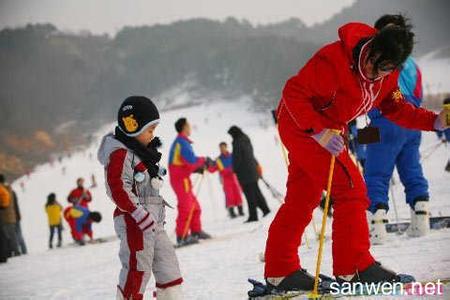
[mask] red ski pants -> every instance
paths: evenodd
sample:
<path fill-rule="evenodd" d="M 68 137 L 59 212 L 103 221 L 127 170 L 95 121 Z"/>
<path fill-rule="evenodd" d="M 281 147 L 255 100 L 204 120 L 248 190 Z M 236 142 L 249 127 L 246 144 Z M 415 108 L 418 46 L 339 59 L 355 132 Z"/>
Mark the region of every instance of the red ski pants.
<path fill-rule="evenodd" d="M 266 244 L 265 261 L 265 277 L 284 277 L 297 270 L 301 267 L 298 251 L 304 230 L 311 220 L 313 210 L 319 205 L 322 191 L 325 190 L 330 166 L 331 154 L 321 147 L 316 141 L 297 130 L 290 120 L 280 120 L 279 127 L 280 136 L 289 153 L 289 159 L 290 163 L 288 172 L 287 191 L 285 202 L 280 208 L 270 227 Z M 369 203 L 365 183 L 359 171 L 346 151 L 337 158 L 334 172 L 331 195 L 333 199 L 332 250 L 333 258 L 333 272 L 335 276 L 353 274 L 358 270 L 363 270 L 372 264 L 374 260 L 369 251 L 370 247 L 369 234 L 366 213 Z"/>
<path fill-rule="evenodd" d="M 200 232 L 202 230 L 201 217 L 201 209 L 200 204 L 197 199 L 193 192 L 192 184 L 189 178 L 183 178 L 172 184 L 172 186 L 177 197 L 178 202 L 177 206 L 178 210 L 178 215 L 176 221 L 176 233 L 177 237 L 184 237 L 185 234 L 188 235 L 192 233 Z"/>

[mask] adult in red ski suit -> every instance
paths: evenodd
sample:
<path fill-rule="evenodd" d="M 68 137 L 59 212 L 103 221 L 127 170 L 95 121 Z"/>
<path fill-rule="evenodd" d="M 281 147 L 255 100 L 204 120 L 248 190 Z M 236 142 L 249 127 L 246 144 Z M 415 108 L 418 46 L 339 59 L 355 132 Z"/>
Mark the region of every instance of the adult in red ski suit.
<path fill-rule="evenodd" d="M 280 208 L 270 227 L 265 251 L 265 278 L 281 278 L 301 269 L 298 250 L 305 227 L 310 223 L 313 211 L 319 204 L 322 192 L 325 188 L 330 166 L 331 154 L 312 137 L 327 129 L 336 129 L 344 131 L 348 123 L 357 117 L 366 113 L 373 107 L 379 108 L 383 115 L 397 124 L 407 128 L 432 131 L 435 127 L 436 114 L 421 108 L 417 108 L 405 101 L 397 85 L 399 73 L 398 68 L 373 79 L 365 77 L 363 63 L 367 59 L 372 39 L 377 33 L 375 29 L 367 25 L 359 23 L 349 23 L 339 29 L 339 40 L 320 49 L 295 76 L 289 79 L 285 85 L 277 111 L 280 136 L 289 153 L 289 171 L 285 202 Z M 333 212 L 332 236 L 333 272 L 335 276 L 350 275 L 364 270 L 375 263 L 371 254 L 366 213 L 369 203 L 366 187 L 362 177 L 346 149 L 337 156 L 332 185 Z M 355 57 L 354 52 L 355 47 L 360 47 L 359 55 Z"/>
<path fill-rule="evenodd" d="M 84 187 L 84 179 L 82 178 L 78 178 L 77 181 L 77 188 L 73 189 L 70 193 L 67 198 L 68 202 L 73 204 L 74 205 L 78 205 L 83 207 L 88 208 L 88 204 L 92 201 L 92 196 L 89 190 L 85 188 Z"/>

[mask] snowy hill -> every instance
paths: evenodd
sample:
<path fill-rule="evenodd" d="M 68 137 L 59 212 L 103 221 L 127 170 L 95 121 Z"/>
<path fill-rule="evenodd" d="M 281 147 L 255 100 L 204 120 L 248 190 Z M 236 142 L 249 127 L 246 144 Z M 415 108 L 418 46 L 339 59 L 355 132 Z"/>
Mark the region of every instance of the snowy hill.
<path fill-rule="evenodd" d="M 450 82 L 449 78 L 450 70 L 450 57 L 440 57 L 438 50 L 430 52 L 426 55 L 422 56 L 418 61 L 418 63 L 421 68 L 423 80 L 424 92 L 429 94 L 448 93 L 450 92 Z"/>
<path fill-rule="evenodd" d="M 68 247 L 47 251 L 48 228 L 44 206 L 47 194 L 55 192 L 60 202 L 66 204 L 67 193 L 75 186 L 76 177 L 85 177 L 88 184 L 93 173 L 99 186 L 92 189 L 93 198 L 92 209 L 101 211 L 104 218 L 101 224 L 94 225 L 95 237 L 107 237 L 113 235 L 112 214 L 114 206 L 105 194 L 103 170 L 96 157 L 99 139 L 106 132 L 113 129 L 113 124 L 99 130 L 96 142 L 85 150 L 63 159 L 60 163 L 46 164 L 39 167 L 28 177 L 19 178 L 13 185 L 18 194 L 23 217 L 22 224 L 24 235 L 30 251 L 29 255 L 12 259 L 0 266 L 0 299 L 113 299 L 120 265 L 118 258 L 118 241 L 82 247 Z M 259 254 L 263 251 L 268 227 L 280 203 L 261 185 L 273 213 L 257 224 L 243 224 L 244 218 L 229 220 L 226 213 L 223 194 L 217 174 L 207 174 L 201 184 L 198 197 L 202 205 L 204 229 L 216 238 L 201 244 L 177 250 L 184 279 L 185 299 L 245 299 L 249 285 L 245 282 L 248 277 L 262 279 L 264 265 L 258 259 Z M 193 125 L 194 148 L 199 155 L 217 156 L 219 142 L 224 141 L 231 143 L 227 130 L 233 124 L 240 126 L 252 139 L 256 155 L 264 169 L 265 178 L 283 193 L 287 173 L 270 114 L 253 113 L 249 98 L 231 103 L 223 102 L 171 111 L 162 114 L 162 123 L 156 131 L 165 144 L 163 150 L 165 164 L 170 144 L 175 137 L 174 121 L 181 116 L 187 117 Z M 372 248 L 376 258 L 395 270 L 416 275 L 418 280 L 424 280 L 450 277 L 450 257 L 448 249 L 450 242 L 450 230 L 439 230 L 422 239 L 410 239 L 405 236 L 391 235 L 391 244 Z M 430 182 L 430 189 L 432 194 L 431 211 L 432 215 L 450 215 L 450 174 L 443 171 L 450 152 L 442 145 L 424 163 L 425 173 Z M 313 237 L 313 229 L 308 227 L 309 247 L 302 248 L 302 259 L 305 268 L 314 271 L 317 243 Z M 401 218 L 409 218 L 409 210 L 403 200 L 401 184 L 397 183 L 394 194 Z M 323 273 L 331 274 L 331 242 L 327 241 L 325 248 L 323 266 Z M 168 209 L 167 227 L 170 237 L 174 240 L 174 225 L 176 211 Z M 175 197 L 167 181 L 161 193 L 169 203 L 176 204 Z M 425 133 L 422 148 L 426 150 L 438 141 L 433 133 Z M 70 241 L 69 232 L 64 230 L 64 244 Z M 152 281 L 148 287 L 146 299 L 151 299 Z M 319 225 L 321 213 L 316 210 L 315 221 Z M 19 185 L 22 181 L 25 185 L 23 191 Z M 394 221 L 392 209 L 389 216 Z"/>

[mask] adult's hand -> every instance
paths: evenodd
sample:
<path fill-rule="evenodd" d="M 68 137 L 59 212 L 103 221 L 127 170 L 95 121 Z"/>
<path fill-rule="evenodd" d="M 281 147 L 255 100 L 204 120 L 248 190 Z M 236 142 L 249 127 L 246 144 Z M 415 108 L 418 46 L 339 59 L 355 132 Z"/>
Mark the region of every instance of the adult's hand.
<path fill-rule="evenodd" d="M 343 137 L 341 136 L 339 132 L 333 129 L 324 129 L 319 133 L 315 135 L 312 135 L 312 139 L 313 138 L 324 148 L 333 155 L 337 156 L 344 150 L 345 144 Z"/>

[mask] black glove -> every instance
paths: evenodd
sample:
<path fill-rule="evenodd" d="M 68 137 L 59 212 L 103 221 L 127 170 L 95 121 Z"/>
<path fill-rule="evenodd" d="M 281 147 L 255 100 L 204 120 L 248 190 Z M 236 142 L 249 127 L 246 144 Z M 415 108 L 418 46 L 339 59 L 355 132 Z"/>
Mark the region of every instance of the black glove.
<path fill-rule="evenodd" d="M 205 164 L 206 168 L 213 167 L 215 165 L 215 161 L 209 157 L 206 157 L 206 159 Z"/>
<path fill-rule="evenodd" d="M 204 174 L 205 168 L 205 166 L 202 166 L 198 168 L 192 173 Z"/>

